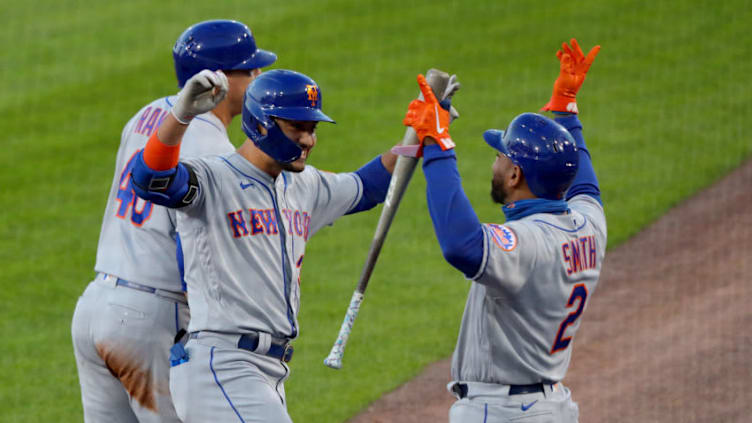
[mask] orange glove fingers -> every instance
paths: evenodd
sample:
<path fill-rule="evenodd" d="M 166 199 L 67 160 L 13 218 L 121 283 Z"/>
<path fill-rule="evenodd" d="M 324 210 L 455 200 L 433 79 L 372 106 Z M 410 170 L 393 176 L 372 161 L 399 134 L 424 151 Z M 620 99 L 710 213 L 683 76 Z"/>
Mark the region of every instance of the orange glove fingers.
<path fill-rule="evenodd" d="M 568 82 L 572 77 L 576 73 L 575 64 L 571 55 L 564 53 L 561 58 L 561 64 L 560 69 L 561 71 L 560 78 L 566 78 Z"/>
<path fill-rule="evenodd" d="M 570 41 L 572 48 L 574 52 L 574 56 L 577 60 L 577 62 L 581 61 L 581 59 L 585 57 L 584 53 L 583 52 L 575 38 L 572 38 Z"/>
<path fill-rule="evenodd" d="M 596 45 L 596 46 L 592 48 L 585 59 L 586 69 L 585 67 L 585 72 L 588 72 L 587 71 L 595 59 L 600 50 L 600 45 Z"/>
<path fill-rule="evenodd" d="M 433 92 L 424 75 L 419 74 L 417 79 L 419 86 L 424 98 L 427 103 L 439 103 Z"/>
<path fill-rule="evenodd" d="M 565 42 L 563 43 L 562 44 L 562 49 L 564 53 L 564 54 L 568 54 L 570 57 L 574 57 L 574 55 L 569 45 Z"/>

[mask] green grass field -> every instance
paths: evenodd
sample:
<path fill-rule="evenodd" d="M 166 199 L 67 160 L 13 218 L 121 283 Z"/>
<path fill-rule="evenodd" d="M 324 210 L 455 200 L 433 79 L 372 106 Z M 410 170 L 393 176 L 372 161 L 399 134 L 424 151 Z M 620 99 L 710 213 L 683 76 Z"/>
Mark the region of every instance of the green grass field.
<path fill-rule="evenodd" d="M 143 103 L 176 91 L 170 48 L 186 25 L 210 18 L 235 18 L 250 25 L 260 46 L 278 53 L 277 67 L 299 70 L 312 76 L 322 86 L 324 110 L 339 123 L 320 127 L 319 143 L 309 163 L 326 170 L 349 172 L 401 139 L 404 130 L 401 121 L 408 102 L 418 94 L 415 75 L 433 66 L 458 75 L 464 86 L 453 102 L 463 115 L 452 128 L 465 188 L 482 221 L 501 221 L 504 217 L 488 196 L 493 155 L 480 136 L 487 127 L 503 128 L 517 113 L 536 110 L 546 102 L 558 70 L 555 49 L 574 35 L 586 50 L 598 42 L 603 47 L 579 96 L 581 118 L 603 192 L 612 246 L 625 240 L 685 198 L 741 164 L 752 152 L 749 132 L 752 62 L 748 57 L 752 36 L 747 27 L 752 18 L 748 1 L 643 2 L 639 1 L 528 2 L 498 1 L 288 1 L 276 3 L 244 0 L 215 2 L 133 0 L 127 2 L 39 0 L 31 3 L 0 0 L 0 135 L 0 349 L 2 422 L 74 422 L 83 420 L 70 336 L 70 321 L 77 297 L 92 278 L 98 233 L 122 126 Z M 418 170 L 392 227 L 348 347 L 344 369 L 336 372 L 322 365 L 337 332 L 372 238 L 379 211 L 346 218 L 317 235 L 309 245 L 302 281 L 301 333 L 287 386 L 290 415 L 299 422 L 340 422 L 419 372 L 424 365 L 451 354 L 469 284 L 441 258 L 426 208 L 422 171 Z M 237 119 L 230 134 L 237 145 L 243 140 Z"/>

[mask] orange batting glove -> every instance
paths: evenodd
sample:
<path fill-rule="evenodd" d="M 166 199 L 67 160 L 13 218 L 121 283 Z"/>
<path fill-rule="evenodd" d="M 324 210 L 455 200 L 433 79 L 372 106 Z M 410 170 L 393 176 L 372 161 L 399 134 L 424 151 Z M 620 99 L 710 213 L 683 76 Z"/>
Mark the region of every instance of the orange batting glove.
<path fill-rule="evenodd" d="M 419 74 L 417 78 L 418 83 L 423 96 L 424 100 L 415 99 L 409 105 L 403 124 L 411 127 L 415 130 L 420 141 L 420 146 L 417 153 L 417 157 L 422 157 L 422 149 L 426 137 L 432 137 L 444 151 L 456 147 L 449 134 L 450 112 L 440 105 L 431 88 L 422 74 Z"/>
<path fill-rule="evenodd" d="M 577 39 L 571 38 L 571 47 L 565 43 L 562 44 L 562 49 L 557 52 L 557 57 L 560 61 L 560 73 L 555 82 L 552 95 L 550 101 L 540 110 L 547 111 L 553 111 L 574 113 L 578 113 L 576 98 L 577 93 L 585 79 L 586 74 L 598 53 L 600 49 L 599 45 L 592 48 L 586 58 L 576 40 Z"/>

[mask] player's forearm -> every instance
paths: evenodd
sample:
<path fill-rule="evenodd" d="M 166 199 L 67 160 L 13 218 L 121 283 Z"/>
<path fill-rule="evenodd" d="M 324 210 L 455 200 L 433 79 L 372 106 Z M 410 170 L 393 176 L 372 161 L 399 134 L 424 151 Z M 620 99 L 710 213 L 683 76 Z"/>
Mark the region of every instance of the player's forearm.
<path fill-rule="evenodd" d="M 387 172 L 393 173 L 396 163 L 398 156 L 390 151 L 387 151 L 381 155 L 381 163 Z"/>
<path fill-rule="evenodd" d="M 576 114 L 563 114 L 559 113 L 555 119 L 559 123 L 563 125 L 568 130 L 575 140 L 578 150 L 579 160 L 578 171 L 567 193 L 567 201 L 575 196 L 583 194 L 592 196 L 601 202 L 599 184 L 593 168 L 592 161 L 582 133 L 582 125 Z"/>
<path fill-rule="evenodd" d="M 450 264 L 468 276 L 476 274 L 480 267 L 482 261 L 483 243 L 483 228 L 462 188 L 453 150 L 442 151 L 438 145 L 427 145 L 424 149 L 423 171 L 427 182 L 427 198 L 429 211 L 433 224 L 435 232 L 445 258 Z"/>
<path fill-rule="evenodd" d="M 154 170 L 161 171 L 174 168 L 178 163 L 180 147 L 180 143 L 188 125 L 181 123 L 169 112 L 161 124 L 158 130 L 151 135 L 144 149 L 143 157 L 147 166 Z"/>
<path fill-rule="evenodd" d="M 392 169 L 387 168 L 384 163 L 384 155 L 373 159 L 355 172 L 362 181 L 363 189 L 363 194 L 357 205 L 346 214 L 350 214 L 368 210 L 383 202 L 385 199 L 391 179 L 391 172 L 395 164 L 392 163 Z"/>

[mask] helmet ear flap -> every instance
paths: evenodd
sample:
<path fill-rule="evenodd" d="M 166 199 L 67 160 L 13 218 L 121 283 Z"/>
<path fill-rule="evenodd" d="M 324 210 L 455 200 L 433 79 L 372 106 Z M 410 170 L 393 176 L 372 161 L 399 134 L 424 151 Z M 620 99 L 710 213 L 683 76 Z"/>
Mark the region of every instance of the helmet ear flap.
<path fill-rule="evenodd" d="M 243 131 L 252 141 L 257 142 L 265 135 L 258 130 L 258 125 L 263 126 L 268 132 L 276 123 L 264 113 L 259 104 L 247 96 L 242 112 L 242 127 Z"/>

